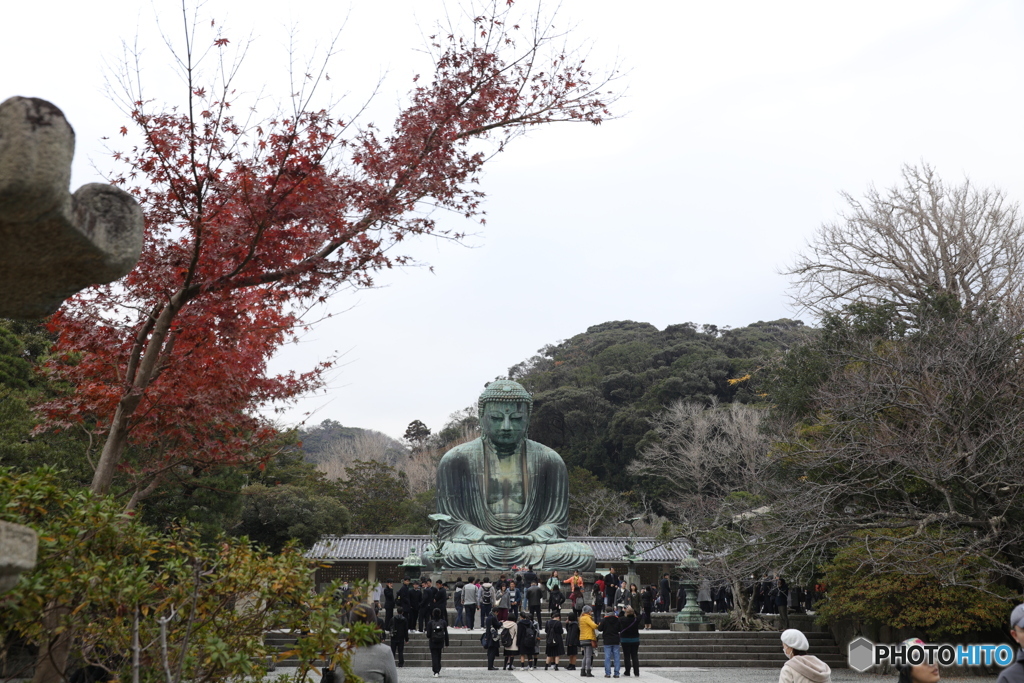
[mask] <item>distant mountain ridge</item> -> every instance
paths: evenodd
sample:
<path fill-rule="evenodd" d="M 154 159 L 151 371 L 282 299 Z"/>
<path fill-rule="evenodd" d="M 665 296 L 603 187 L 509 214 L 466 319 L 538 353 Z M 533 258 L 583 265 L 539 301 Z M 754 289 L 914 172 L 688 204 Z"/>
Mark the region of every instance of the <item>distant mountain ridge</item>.
<path fill-rule="evenodd" d="M 344 468 L 356 460 L 369 460 L 381 462 L 393 467 L 400 466 L 409 455 L 409 448 L 401 442 L 383 433 L 373 430 L 354 427 L 346 427 L 336 421 L 328 419 L 315 426 L 297 430 L 305 460 L 316 465 L 331 478 L 342 478 Z"/>

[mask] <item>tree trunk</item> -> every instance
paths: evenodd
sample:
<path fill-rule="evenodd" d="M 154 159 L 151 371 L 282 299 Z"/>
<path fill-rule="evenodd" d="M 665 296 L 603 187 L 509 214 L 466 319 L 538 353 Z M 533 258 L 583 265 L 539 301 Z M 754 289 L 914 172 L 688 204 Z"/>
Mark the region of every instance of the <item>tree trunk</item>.
<path fill-rule="evenodd" d="M 137 395 L 130 394 L 123 397 L 119 403 L 95 470 L 94 476 L 91 487 L 92 492 L 99 495 L 105 495 L 111 487 L 116 469 L 121 459 L 127 440 L 127 426 L 128 418 L 137 406 L 141 397 Z"/>
<path fill-rule="evenodd" d="M 753 616 L 751 612 L 752 601 L 748 598 L 740 580 L 735 577 L 731 580 L 734 600 L 733 614 L 738 623 L 745 617 L 749 618 Z"/>
<path fill-rule="evenodd" d="M 67 662 L 73 632 L 69 629 L 43 643 L 37 656 L 34 675 L 30 683 L 62 683 L 67 680 L 66 673 Z M 51 632 L 59 626 L 62 619 L 69 611 L 67 607 L 59 607 L 52 603 L 47 606 L 43 624 Z"/>

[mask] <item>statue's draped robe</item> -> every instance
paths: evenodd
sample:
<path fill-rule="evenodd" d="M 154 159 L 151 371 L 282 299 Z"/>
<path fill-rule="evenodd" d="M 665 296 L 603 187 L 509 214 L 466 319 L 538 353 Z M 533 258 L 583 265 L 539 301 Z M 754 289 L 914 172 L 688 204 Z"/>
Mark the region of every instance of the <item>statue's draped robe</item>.
<path fill-rule="evenodd" d="M 509 568 L 513 565 L 533 565 L 536 569 L 593 571 L 596 563 L 592 549 L 586 544 L 566 541 L 568 522 L 568 474 L 565 464 L 556 452 L 534 441 L 526 440 L 512 457 L 521 473 L 524 497 L 521 510 L 511 513 L 494 512 L 489 504 L 489 488 L 495 481 L 482 437 L 452 449 L 442 458 L 437 471 L 437 511 L 451 517 L 451 521 L 441 523 L 440 535 L 446 542 L 443 547 L 446 567 L 454 569 Z M 502 547 L 482 542 L 484 535 L 510 536 L 531 534 L 538 542 L 527 546 Z"/>

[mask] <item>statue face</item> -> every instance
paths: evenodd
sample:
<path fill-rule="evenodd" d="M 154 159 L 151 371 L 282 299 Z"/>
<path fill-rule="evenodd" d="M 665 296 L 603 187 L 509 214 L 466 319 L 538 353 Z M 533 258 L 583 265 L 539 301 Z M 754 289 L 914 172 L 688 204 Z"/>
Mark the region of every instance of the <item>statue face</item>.
<path fill-rule="evenodd" d="M 527 406 L 524 402 L 513 403 L 507 402 L 489 402 L 485 404 L 481 424 L 481 428 L 489 440 L 497 447 L 513 447 L 519 444 L 526 436 L 529 424 Z"/>

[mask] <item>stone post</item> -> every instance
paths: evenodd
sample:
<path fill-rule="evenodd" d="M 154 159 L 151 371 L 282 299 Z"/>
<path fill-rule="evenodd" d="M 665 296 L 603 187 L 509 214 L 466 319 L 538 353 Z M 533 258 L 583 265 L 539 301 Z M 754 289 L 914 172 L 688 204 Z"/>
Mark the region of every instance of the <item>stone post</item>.
<path fill-rule="evenodd" d="M 47 101 L 35 98 L 13 97 L 0 104 L 0 293 L 0 317 L 35 319 L 54 313 L 65 299 L 89 285 L 111 282 L 129 273 L 140 256 L 143 240 L 143 213 L 131 194 L 110 185 L 94 183 L 82 186 L 72 195 L 69 189 L 75 134 L 59 109 Z"/>
<path fill-rule="evenodd" d="M 35 567 L 38 541 L 35 531 L 28 527 L 0 521 L 0 594 L 10 590 L 17 583 L 20 573 L 26 572 Z"/>

